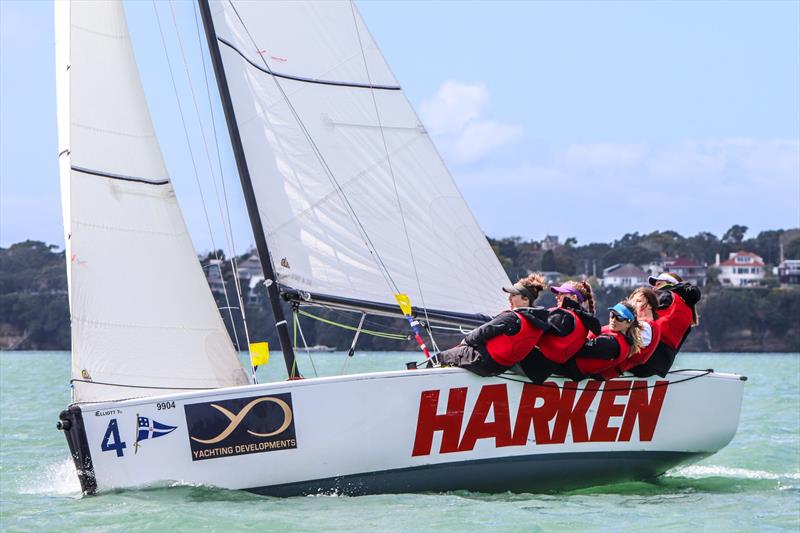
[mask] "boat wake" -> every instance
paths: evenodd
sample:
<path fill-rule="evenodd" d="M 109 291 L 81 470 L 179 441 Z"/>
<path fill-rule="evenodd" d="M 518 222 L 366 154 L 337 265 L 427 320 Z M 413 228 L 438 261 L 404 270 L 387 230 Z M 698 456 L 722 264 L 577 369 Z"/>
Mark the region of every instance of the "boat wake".
<path fill-rule="evenodd" d="M 55 463 L 44 465 L 41 470 L 30 471 L 20 481 L 19 492 L 23 494 L 38 494 L 68 496 L 80 497 L 82 494 L 74 464 L 71 458 L 67 457 Z"/>
<path fill-rule="evenodd" d="M 795 481 L 800 480 L 800 472 L 790 473 L 778 473 L 740 468 L 707 465 L 692 465 L 676 468 L 665 474 L 665 477 L 674 478 L 678 477 L 683 478 L 699 479 L 710 478 L 732 478 L 752 480 L 790 480 Z"/>

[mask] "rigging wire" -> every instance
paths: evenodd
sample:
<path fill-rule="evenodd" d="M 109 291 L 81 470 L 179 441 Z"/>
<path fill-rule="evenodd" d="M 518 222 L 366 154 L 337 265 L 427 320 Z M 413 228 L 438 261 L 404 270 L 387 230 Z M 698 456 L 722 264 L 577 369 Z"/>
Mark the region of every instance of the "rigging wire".
<path fill-rule="evenodd" d="M 326 324 L 338 327 L 350 331 L 358 331 L 357 327 L 352 326 L 314 315 L 305 311 L 299 309 L 297 312 L 298 314 Z M 361 333 L 367 335 L 388 339 L 397 340 L 408 340 L 409 336 L 407 334 L 391 333 L 365 329 L 361 328 Z"/>
<path fill-rule="evenodd" d="M 195 4 L 193 11 L 196 33 L 198 40 L 198 49 L 200 53 L 209 112 L 211 118 L 212 130 L 220 179 L 225 207 L 224 211 L 226 216 L 223 220 L 223 226 L 228 244 L 230 256 L 230 262 L 235 287 L 246 340 L 249 348 L 251 342 L 244 303 L 236 258 L 236 248 L 233 233 L 233 226 L 231 221 L 230 210 L 218 136 L 214 114 L 205 56 L 202 52 L 204 47 L 201 36 L 198 16 L 199 4 Z M 217 192 L 218 205 L 222 215 L 222 209 L 219 205 L 219 197 Z M 227 225 L 224 223 L 227 218 Z M 212 180 L 214 175 L 212 170 Z M 205 144 L 205 135 L 203 139 Z"/>
<path fill-rule="evenodd" d="M 299 330 L 299 332 L 307 355 L 311 363 L 314 374 L 315 377 L 319 377 L 317 372 L 313 358 L 311 354 L 300 324 L 297 310 L 293 310 L 293 329 L 294 337 L 293 341 L 295 352 L 297 347 L 297 334 Z"/>
<path fill-rule="evenodd" d="M 418 270 L 416 264 L 406 219 L 399 193 L 397 182 L 386 138 L 385 132 L 375 94 L 375 89 L 373 86 L 359 27 L 354 2 L 350 0 L 351 14 L 352 14 L 355 31 L 358 41 L 367 81 L 370 88 L 370 93 L 386 158 L 386 160 L 393 186 L 398 209 L 400 215 L 418 290 L 420 295 L 422 307 L 424 312 L 426 324 L 430 322 Z M 434 337 L 432 331 L 429 327 L 425 327 L 435 352 L 439 351 Z"/>
<path fill-rule="evenodd" d="M 688 382 L 693 380 L 702 378 L 714 373 L 714 369 L 680 369 L 678 370 L 670 371 L 669 374 L 693 371 L 701 373 L 695 375 L 686 377 L 675 381 L 657 381 L 652 384 L 648 384 L 644 386 L 640 386 L 635 382 L 628 388 L 611 389 L 603 387 L 602 391 L 598 389 L 593 389 L 597 392 L 614 391 L 627 391 L 653 389 L 660 387 L 665 387 Z M 74 378 L 70 380 L 71 385 L 77 382 L 126 388 L 158 389 L 169 390 L 208 390 L 208 388 L 189 388 L 149 386 L 144 386 L 125 384 L 118 384 L 92 381 Z M 517 379 L 506 377 L 500 375 L 495 377 L 509 381 L 542 387 L 549 387 L 549 385 L 541 384 L 536 384 L 523 379 Z M 604 383 L 614 383 L 614 379 L 603 383 L 596 379 L 591 382 L 597 382 L 599 386 Z M 576 386 L 574 390 L 579 391 L 592 390 L 584 387 L 580 388 Z M 75 404 L 96 403 L 93 401 L 86 401 L 84 402 L 74 402 Z M 565 379 L 564 384 L 569 383 L 581 383 Z M 635 381 L 643 381 L 641 379 Z"/>
<path fill-rule="evenodd" d="M 170 75 L 173 90 L 180 116 L 186 142 L 189 152 L 195 179 L 197 185 L 213 251 L 214 258 L 217 262 L 226 303 L 237 349 L 241 352 L 241 347 L 236 330 L 230 303 L 228 296 L 226 287 L 215 242 L 214 235 L 209 216 L 193 150 L 191 144 L 187 126 L 180 100 L 174 74 L 168 52 L 164 33 L 155 0 L 152 3 L 158 26 L 161 40 Z M 180 36 L 178 33 L 178 39 L 180 43 Z"/>
<path fill-rule="evenodd" d="M 343 202 L 350 217 L 361 234 L 367 248 L 382 275 L 390 288 L 395 294 L 400 293 L 399 289 L 375 246 L 344 191 L 326 160 L 291 101 L 266 60 L 263 54 L 258 53 L 266 70 L 270 75 L 307 141 L 318 161 L 321 165 L 326 176 L 332 184 Z M 259 47 L 242 18 L 232 0 L 227 0 L 255 50 L 260 51 Z"/>

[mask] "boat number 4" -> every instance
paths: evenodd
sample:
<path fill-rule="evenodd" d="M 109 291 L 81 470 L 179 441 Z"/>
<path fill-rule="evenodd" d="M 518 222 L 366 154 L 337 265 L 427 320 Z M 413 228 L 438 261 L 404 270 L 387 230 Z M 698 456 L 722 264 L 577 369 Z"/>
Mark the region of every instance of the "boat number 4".
<path fill-rule="evenodd" d="M 105 452 L 108 451 L 115 451 L 117 456 L 118 457 L 122 457 L 124 453 L 123 451 L 126 447 L 126 443 L 121 439 L 116 418 L 110 420 L 101 444 L 101 450 Z"/>

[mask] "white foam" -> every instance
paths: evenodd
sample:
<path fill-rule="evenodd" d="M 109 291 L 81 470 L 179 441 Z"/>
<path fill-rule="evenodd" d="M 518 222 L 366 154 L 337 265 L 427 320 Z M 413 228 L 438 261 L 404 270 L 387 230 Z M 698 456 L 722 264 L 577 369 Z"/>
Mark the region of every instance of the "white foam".
<path fill-rule="evenodd" d="M 19 492 L 25 494 L 45 494 L 58 495 L 81 496 L 81 489 L 76 470 L 72 459 L 68 457 L 62 461 L 44 466 L 40 471 L 34 471 L 29 474 L 32 478 L 28 478 L 21 480 Z"/>
<path fill-rule="evenodd" d="M 684 477 L 696 479 L 711 477 L 722 477 L 729 478 L 777 480 L 784 479 L 800 480 L 800 472 L 790 473 L 776 473 L 758 470 L 718 466 L 692 465 L 691 466 L 679 467 L 670 471 L 667 475 L 671 477 Z"/>

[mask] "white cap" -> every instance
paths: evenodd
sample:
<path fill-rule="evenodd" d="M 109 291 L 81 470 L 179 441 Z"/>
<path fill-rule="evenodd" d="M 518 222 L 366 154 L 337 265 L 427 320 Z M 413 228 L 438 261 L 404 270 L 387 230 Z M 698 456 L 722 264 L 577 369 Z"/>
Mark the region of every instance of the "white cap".
<path fill-rule="evenodd" d="M 664 272 L 655 277 L 649 277 L 648 280 L 651 285 L 655 285 L 659 281 L 664 281 L 670 284 L 676 284 L 680 283 L 676 278 L 668 273 Z"/>

